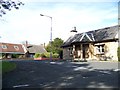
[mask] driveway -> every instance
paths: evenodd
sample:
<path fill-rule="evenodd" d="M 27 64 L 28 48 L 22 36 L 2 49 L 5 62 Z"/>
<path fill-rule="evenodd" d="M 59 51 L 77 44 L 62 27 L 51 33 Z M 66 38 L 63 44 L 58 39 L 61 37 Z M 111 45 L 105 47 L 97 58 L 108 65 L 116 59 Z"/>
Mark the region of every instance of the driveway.
<path fill-rule="evenodd" d="M 116 62 L 78 62 L 60 61 L 33 61 L 31 60 L 27 61 L 23 60 L 21 61 L 17 60 L 19 61 L 10 61 L 17 64 L 17 68 L 13 71 L 4 75 L 3 76 L 3 87 L 1 88 L 21 88 L 19 87 L 26 88 L 117 88 L 119 83 L 118 82 L 119 78 L 118 77 L 120 73 L 119 74 L 118 63 Z"/>

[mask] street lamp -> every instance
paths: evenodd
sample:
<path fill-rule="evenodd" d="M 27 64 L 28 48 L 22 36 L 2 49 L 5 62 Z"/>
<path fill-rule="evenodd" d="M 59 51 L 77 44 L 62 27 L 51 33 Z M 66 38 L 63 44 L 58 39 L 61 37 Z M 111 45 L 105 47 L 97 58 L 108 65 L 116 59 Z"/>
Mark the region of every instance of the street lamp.
<path fill-rule="evenodd" d="M 40 15 L 40 16 L 44 16 L 50 18 L 51 19 L 51 23 L 50 36 L 50 60 L 52 60 L 52 17 L 50 16 L 45 15 L 41 14 Z"/>

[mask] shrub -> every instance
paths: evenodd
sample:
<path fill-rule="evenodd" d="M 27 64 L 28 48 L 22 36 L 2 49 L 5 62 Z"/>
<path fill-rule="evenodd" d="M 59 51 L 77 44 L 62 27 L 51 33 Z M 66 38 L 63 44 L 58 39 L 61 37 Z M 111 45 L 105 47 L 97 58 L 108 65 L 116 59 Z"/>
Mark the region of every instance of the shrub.
<path fill-rule="evenodd" d="M 41 57 L 46 58 L 46 57 L 45 53 L 41 53 L 40 56 Z"/>
<path fill-rule="evenodd" d="M 40 57 L 40 53 L 35 53 L 34 58 L 39 58 Z"/>
<path fill-rule="evenodd" d="M 118 47 L 117 56 L 118 54 L 118 61 L 120 61 L 120 47 Z"/>
<path fill-rule="evenodd" d="M 12 54 L 12 58 L 19 58 L 20 55 L 16 54 Z"/>
<path fill-rule="evenodd" d="M 46 52 L 48 53 L 36 53 L 34 56 L 34 58 L 39 58 L 40 57 L 45 58 L 49 58 L 50 57 L 50 53 Z"/>
<path fill-rule="evenodd" d="M 58 58 L 59 56 L 59 54 L 55 53 L 51 56 L 54 58 Z"/>
<path fill-rule="evenodd" d="M 43 54 L 47 57 L 45 58 L 50 58 L 50 54 L 51 53 L 47 52 Z"/>
<path fill-rule="evenodd" d="M 34 56 L 34 58 L 40 58 L 38 57 L 46 58 L 50 58 L 50 52 L 45 52 L 47 53 L 36 53 Z M 55 53 L 53 54 L 52 52 L 52 58 L 58 58 L 59 56 L 59 54 Z"/>

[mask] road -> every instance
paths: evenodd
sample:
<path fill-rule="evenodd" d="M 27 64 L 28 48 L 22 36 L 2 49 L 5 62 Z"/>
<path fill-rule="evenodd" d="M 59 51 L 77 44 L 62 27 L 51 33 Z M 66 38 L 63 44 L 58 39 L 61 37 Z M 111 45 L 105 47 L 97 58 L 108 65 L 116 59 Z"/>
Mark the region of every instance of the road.
<path fill-rule="evenodd" d="M 118 63 L 116 62 L 78 62 L 60 61 L 31 61 L 33 60 L 25 61 L 26 60 L 21 61 L 17 60 L 19 61 L 10 61 L 17 64 L 17 68 L 13 71 L 4 75 L 3 74 L 2 81 L 3 79 L 2 85 L 3 83 L 2 88 L 117 88 L 119 83 L 119 79 L 118 77 L 120 73 L 119 74 Z"/>

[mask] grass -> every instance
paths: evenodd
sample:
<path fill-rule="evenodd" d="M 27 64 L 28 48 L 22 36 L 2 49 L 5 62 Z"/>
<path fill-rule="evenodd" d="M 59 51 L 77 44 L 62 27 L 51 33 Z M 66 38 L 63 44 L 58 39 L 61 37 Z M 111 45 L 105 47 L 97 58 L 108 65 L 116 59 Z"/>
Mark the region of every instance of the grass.
<path fill-rule="evenodd" d="M 4 73 L 3 74 L 11 71 L 15 69 L 16 68 L 16 64 L 14 63 L 9 62 L 5 61 L 1 61 L 0 64 L 0 73 Z"/>

